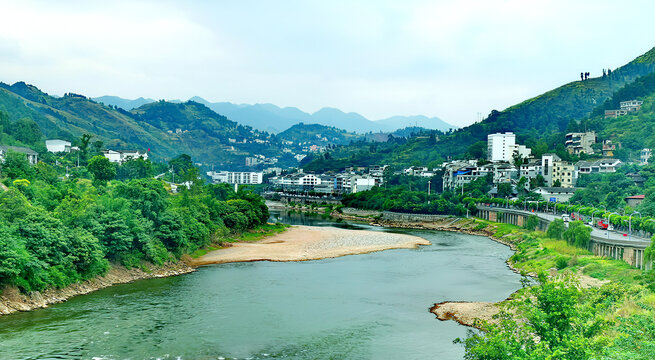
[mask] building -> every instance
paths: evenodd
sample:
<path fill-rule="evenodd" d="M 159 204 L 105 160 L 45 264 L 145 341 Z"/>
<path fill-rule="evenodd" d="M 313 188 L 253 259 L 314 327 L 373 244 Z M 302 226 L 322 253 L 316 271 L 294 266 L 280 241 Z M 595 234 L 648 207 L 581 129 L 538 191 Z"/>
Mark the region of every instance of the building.
<path fill-rule="evenodd" d="M 534 192 L 542 196 L 545 201 L 556 202 L 567 202 L 574 194 L 577 188 L 552 187 L 539 187 L 534 190 Z"/>
<path fill-rule="evenodd" d="M 512 156 L 515 149 L 516 141 L 515 134 L 511 132 L 504 133 L 488 134 L 487 149 L 487 157 L 489 161 L 496 162 L 502 161 L 509 162 L 512 160 Z"/>
<path fill-rule="evenodd" d="M 142 153 L 138 151 L 122 151 L 110 150 L 108 149 L 103 151 L 103 155 L 111 162 L 121 164 L 127 161 L 140 158 L 144 160 L 148 160 L 148 153 L 144 152 Z"/>
<path fill-rule="evenodd" d="M 605 110 L 604 114 L 605 116 L 605 118 L 617 118 L 620 116 L 622 116 L 627 114 L 627 110 Z"/>
<path fill-rule="evenodd" d="M 46 140 L 46 147 L 48 152 L 56 153 L 65 152 L 67 153 L 71 151 L 71 142 L 63 140 L 54 139 L 52 140 Z"/>
<path fill-rule="evenodd" d="M 8 146 L 4 145 L 0 145 L 0 161 L 4 162 L 4 160 L 8 151 L 11 151 L 25 154 L 30 165 L 36 165 L 38 161 L 38 153 L 31 149 L 24 147 Z"/>
<path fill-rule="evenodd" d="M 582 153 L 589 154 L 593 154 L 594 150 L 592 149 L 592 145 L 596 143 L 596 133 L 593 131 L 589 132 L 579 133 L 570 133 L 566 134 L 566 146 L 569 153 L 577 155 Z"/>
<path fill-rule="evenodd" d="M 614 144 L 613 145 L 611 140 L 604 140 L 602 144 L 602 156 L 605 157 L 612 157 L 614 156 L 613 151 L 617 150 L 616 149 L 616 147 Z"/>
<path fill-rule="evenodd" d="M 644 199 L 645 199 L 645 195 L 635 195 L 633 196 L 629 196 L 625 198 L 627 205 L 634 209 L 635 208 L 640 204 L 641 204 Z"/>
<path fill-rule="evenodd" d="M 643 105 L 643 101 L 635 100 L 628 100 L 630 101 L 626 101 L 620 102 L 620 106 L 621 110 L 624 110 L 628 112 L 639 111 L 642 105 Z"/>
<path fill-rule="evenodd" d="M 206 173 L 212 180 L 213 183 L 243 184 L 261 184 L 263 180 L 263 172 L 233 172 L 225 171 L 217 172 L 211 171 Z"/>
<path fill-rule="evenodd" d="M 553 171 L 551 179 L 550 186 L 554 186 L 559 182 L 559 187 L 568 188 L 574 187 L 577 181 L 577 177 L 574 165 L 564 161 L 556 161 L 553 167 Z"/>
<path fill-rule="evenodd" d="M 651 149 L 647 148 L 645 148 L 640 151 L 640 161 L 641 165 L 647 165 L 651 156 Z"/>
<path fill-rule="evenodd" d="M 512 149 L 512 155 L 517 154 L 522 158 L 524 159 L 529 158 L 532 156 L 531 149 L 526 147 L 525 145 L 521 145 L 515 144 L 513 148 Z"/>
<path fill-rule="evenodd" d="M 575 164 L 576 170 L 579 174 L 602 173 L 612 173 L 616 172 L 617 168 L 622 165 L 621 161 L 617 159 L 600 159 L 602 160 L 590 161 L 580 161 Z"/>

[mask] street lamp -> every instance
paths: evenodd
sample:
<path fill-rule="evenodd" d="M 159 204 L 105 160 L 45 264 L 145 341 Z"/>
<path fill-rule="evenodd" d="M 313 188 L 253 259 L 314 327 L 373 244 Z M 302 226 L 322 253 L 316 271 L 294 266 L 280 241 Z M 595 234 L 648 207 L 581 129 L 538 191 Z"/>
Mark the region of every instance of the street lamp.
<path fill-rule="evenodd" d="M 596 210 L 593 205 L 589 204 L 592 209 L 591 214 L 591 222 L 593 228 L 594 220 L 594 214 Z"/>
<path fill-rule="evenodd" d="M 629 220 L 629 229 L 628 240 L 630 240 L 631 236 L 631 217 L 636 214 L 639 214 L 640 219 L 641 217 L 641 213 L 636 211 L 631 214 L 630 213 Z"/>
<path fill-rule="evenodd" d="M 509 196 L 507 196 L 505 197 L 506 201 L 506 208 L 509 209 Z"/>
<path fill-rule="evenodd" d="M 428 184 L 428 199 L 427 203 L 430 204 L 430 196 L 431 186 L 431 182 L 429 179 Z"/>
<path fill-rule="evenodd" d="M 613 212 L 607 215 L 607 227 L 608 225 L 607 232 L 607 237 L 609 240 L 609 226 L 611 226 L 610 219 L 611 215 L 614 215 L 621 216 L 621 215 L 615 212 Z"/>

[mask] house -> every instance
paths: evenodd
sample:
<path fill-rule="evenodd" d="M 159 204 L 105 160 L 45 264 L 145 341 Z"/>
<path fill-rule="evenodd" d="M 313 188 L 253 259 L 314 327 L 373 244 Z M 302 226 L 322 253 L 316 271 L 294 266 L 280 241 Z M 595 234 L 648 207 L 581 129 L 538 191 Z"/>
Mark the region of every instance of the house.
<path fill-rule="evenodd" d="M 645 199 L 645 195 L 635 195 L 633 196 L 629 196 L 625 198 L 627 205 L 634 209 L 635 208 L 640 204 L 641 204 L 644 199 Z"/>
<path fill-rule="evenodd" d="M 0 161 L 4 162 L 7 151 L 12 151 L 25 154 L 30 165 L 36 165 L 38 161 L 38 153 L 31 149 L 24 147 L 9 146 L 5 145 L 0 145 Z"/>
<path fill-rule="evenodd" d="M 134 159 L 141 158 L 144 160 L 148 160 L 148 153 L 144 152 L 142 153 L 138 151 L 122 151 L 110 150 L 108 149 L 103 151 L 103 155 L 111 162 L 121 164 L 127 161 Z"/>
<path fill-rule="evenodd" d="M 556 202 L 566 202 L 573 196 L 575 192 L 578 188 L 568 187 L 569 188 L 561 187 L 539 187 L 534 190 L 534 192 L 542 196 L 545 201 Z"/>
<path fill-rule="evenodd" d="M 562 187 L 574 187 L 577 180 L 577 174 L 575 170 L 575 166 L 565 161 L 563 161 L 556 154 L 544 154 L 542 157 L 542 162 L 541 167 L 542 171 L 542 175 L 549 186 L 553 186 L 558 180 Z"/>
<path fill-rule="evenodd" d="M 639 111 L 641 107 L 642 104 L 643 106 L 643 101 L 635 100 L 628 100 L 630 101 L 626 101 L 620 102 L 620 106 L 621 110 L 624 110 L 628 112 Z"/>
<path fill-rule="evenodd" d="M 612 140 L 604 140 L 602 146 L 602 156 L 606 157 L 610 157 L 614 156 L 613 151 L 617 150 L 616 149 L 616 146 L 612 144 Z"/>
<path fill-rule="evenodd" d="M 617 168 L 621 166 L 622 162 L 617 159 L 601 159 L 592 162 L 590 161 L 580 161 L 575 164 L 576 170 L 579 174 L 602 173 L 612 173 L 616 172 Z"/>
<path fill-rule="evenodd" d="M 54 139 L 52 140 L 46 140 L 46 147 L 48 152 L 56 153 L 65 152 L 67 153 L 71 151 L 71 142 L 63 140 Z"/>
<path fill-rule="evenodd" d="M 606 119 L 609 118 L 617 118 L 620 116 L 626 115 L 628 111 L 626 110 L 605 110 L 604 114 Z"/>
<path fill-rule="evenodd" d="M 566 142 L 565 142 L 567 149 L 570 154 L 579 154 L 583 153 L 588 154 L 593 154 L 594 150 L 592 149 L 592 145 L 596 143 L 596 133 L 593 131 L 589 132 L 579 133 L 570 133 L 566 134 Z"/>
<path fill-rule="evenodd" d="M 645 148 L 640 151 L 640 161 L 641 165 L 647 165 L 649 160 L 651 156 L 651 149 L 647 148 Z"/>

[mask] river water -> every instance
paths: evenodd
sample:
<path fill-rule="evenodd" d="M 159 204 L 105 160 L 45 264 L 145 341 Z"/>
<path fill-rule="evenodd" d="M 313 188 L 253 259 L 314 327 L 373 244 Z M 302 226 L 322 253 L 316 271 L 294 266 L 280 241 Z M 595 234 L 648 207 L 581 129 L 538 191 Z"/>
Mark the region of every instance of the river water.
<path fill-rule="evenodd" d="M 45 309 L 0 317 L 0 359 L 329 359 L 463 359 L 463 347 L 452 343 L 455 338 L 466 336 L 467 329 L 452 321 L 440 322 L 428 310 L 434 303 L 449 300 L 500 301 L 520 287 L 520 276 L 509 270 L 504 262 L 512 253 L 508 248 L 485 237 L 435 231 L 401 230 L 428 239 L 433 244 L 415 249 L 403 249 L 314 261 L 278 263 L 272 262 L 235 263 L 203 267 L 194 273 L 170 278 L 145 280 L 104 289 Z M 321 226 L 336 223 L 297 216 L 283 217 L 283 221 Z M 337 224 L 345 227 L 389 231 L 368 226 Z"/>

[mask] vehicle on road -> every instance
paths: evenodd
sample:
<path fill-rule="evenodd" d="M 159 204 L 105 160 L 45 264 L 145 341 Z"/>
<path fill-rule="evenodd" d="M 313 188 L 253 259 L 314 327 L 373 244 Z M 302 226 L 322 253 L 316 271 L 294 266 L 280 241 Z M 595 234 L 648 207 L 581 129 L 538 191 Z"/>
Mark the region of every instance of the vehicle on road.
<path fill-rule="evenodd" d="M 569 215 L 567 214 L 563 214 L 562 216 L 562 220 L 565 222 L 570 222 L 570 220 L 571 220 Z"/>

